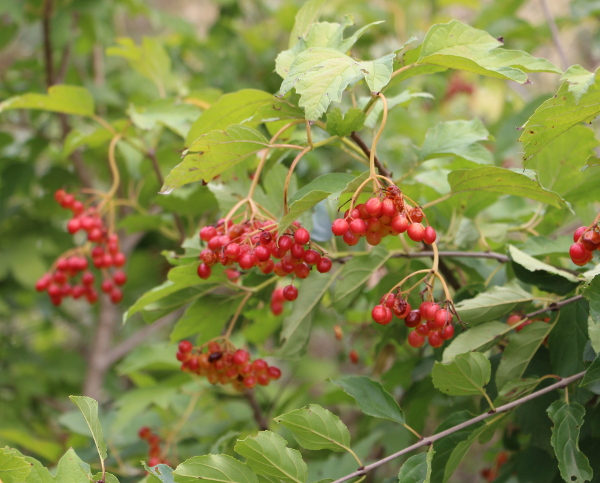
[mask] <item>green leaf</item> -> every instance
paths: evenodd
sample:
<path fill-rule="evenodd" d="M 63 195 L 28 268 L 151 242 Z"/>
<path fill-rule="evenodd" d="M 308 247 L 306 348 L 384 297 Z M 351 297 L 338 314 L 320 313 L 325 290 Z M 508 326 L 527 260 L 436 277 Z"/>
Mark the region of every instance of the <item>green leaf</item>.
<path fill-rule="evenodd" d="M 472 395 L 484 393 L 483 387 L 489 382 L 491 373 L 491 365 L 488 359 L 482 354 L 478 352 L 471 352 L 457 355 L 450 364 L 443 364 L 435 361 L 432 373 L 433 385 L 442 392 L 449 395 Z"/>
<path fill-rule="evenodd" d="M 72 402 L 78 406 L 82 413 L 89 428 L 101 460 L 106 460 L 107 456 L 107 451 L 103 436 L 103 432 L 98 415 L 98 402 L 92 398 L 84 396 L 69 396 Z"/>
<path fill-rule="evenodd" d="M 237 307 L 238 303 L 230 297 L 225 297 L 213 295 L 206 295 L 194 301 L 187 309 L 185 313 L 177 322 L 171 333 L 170 338 L 171 342 L 175 342 L 199 333 L 198 344 L 202 344 L 219 335 L 223 327 L 226 323 Z"/>
<path fill-rule="evenodd" d="M 92 475 L 90 470 L 90 466 L 79 458 L 79 457 L 71 447 L 63 456 L 58 463 L 55 478 L 56 482 L 65 483 L 90 483 Z"/>
<path fill-rule="evenodd" d="M 391 256 L 389 252 L 382 246 L 377 246 L 367 255 L 354 256 L 349 262 L 344 265 L 334 292 L 334 302 L 338 302 L 346 297 L 366 283 L 373 273 L 377 271 Z"/>
<path fill-rule="evenodd" d="M 290 37 L 288 47 L 291 49 L 301 39 L 305 38 L 312 24 L 318 20 L 323 6 L 325 4 L 325 0 L 307 0 L 298 11 L 295 17 L 295 22 Z"/>
<path fill-rule="evenodd" d="M 580 385 L 581 387 L 585 387 L 596 394 L 600 394 L 600 356 L 597 356 L 590 366 L 588 367 L 585 375 Z"/>
<path fill-rule="evenodd" d="M 497 322 L 489 322 L 470 328 L 456 336 L 444 351 L 443 356 L 442 363 L 446 364 L 453 361 L 456 356 L 463 353 L 474 351 L 481 351 L 506 333 L 513 329 L 508 324 Z"/>
<path fill-rule="evenodd" d="M 333 196 L 339 197 L 343 193 L 352 192 L 357 188 L 357 183 L 361 183 L 369 173 L 364 173 L 356 177 L 346 173 L 329 173 L 316 178 L 296 192 L 290 197 L 289 204 L 289 213 L 281 218 L 279 225 L 279 232 L 283 232 L 303 213 L 309 210 L 321 201 Z"/>
<path fill-rule="evenodd" d="M 26 476 L 25 483 L 55 483 L 55 480 L 52 476 L 47 468 L 43 466 L 40 462 L 30 457 L 24 457 L 26 461 L 30 464 L 31 472 Z"/>
<path fill-rule="evenodd" d="M 253 127 L 251 122 L 249 125 L 244 122 L 252 118 L 256 113 L 258 109 L 266 105 L 281 102 L 274 97 L 273 94 L 263 91 L 254 89 L 245 89 L 232 93 L 223 95 L 218 101 L 200 115 L 191 127 L 186 137 L 186 145 L 190 145 L 201 136 L 216 130 L 224 130 L 233 125 L 243 124 Z"/>
<path fill-rule="evenodd" d="M 383 387 L 380 383 L 365 376 L 352 376 L 337 380 L 331 380 L 332 383 L 342 388 L 348 394 L 354 398 L 362 412 L 370 416 L 393 421 L 400 424 L 404 424 L 405 420 L 404 413 L 396 401 Z"/>
<path fill-rule="evenodd" d="M 287 428 L 291 430 L 298 443 L 303 447 L 310 450 L 315 450 L 328 449 L 334 451 L 348 451 L 350 444 L 350 434 L 348 429 L 338 416 L 318 405 L 312 404 L 307 408 L 299 409 L 276 417 L 274 420 L 282 424 Z"/>
<path fill-rule="evenodd" d="M 533 391 L 540 383 L 540 379 L 527 378 L 525 379 L 519 379 L 506 383 L 500 391 L 495 402 L 496 405 L 502 405 L 525 396 Z"/>
<path fill-rule="evenodd" d="M 486 148 L 476 143 L 490 139 L 489 133 L 483 124 L 479 119 L 474 119 L 470 121 L 462 121 L 464 120 L 442 122 L 427 131 L 423 145 L 420 152 L 420 159 L 425 160 L 444 155 L 452 154 L 480 164 L 493 164 L 493 156 Z"/>
<path fill-rule="evenodd" d="M 500 48 L 503 44 L 486 32 L 454 20 L 446 24 L 435 25 L 430 28 L 423 41 L 418 64 L 433 64 L 445 67 L 464 70 L 483 75 L 512 80 L 523 84 L 529 80 L 525 72 L 545 72 L 562 73 L 559 69 L 547 60 L 533 57 L 525 52 Z"/>
<path fill-rule="evenodd" d="M 406 460 L 399 471 L 398 478 L 399 483 L 429 483 L 431 475 L 432 467 L 431 468 L 432 461 L 435 451 L 430 449 L 428 452 L 412 456 Z"/>
<path fill-rule="evenodd" d="M 584 68 L 579 65 L 573 65 L 561 76 L 561 80 L 567 82 L 568 86 L 568 92 L 572 93 L 577 104 L 585 93 L 586 94 L 589 88 L 595 81 L 596 73 L 593 73 Z"/>
<path fill-rule="evenodd" d="M 137 46 L 132 38 L 120 38 L 116 39 L 118 46 L 110 47 L 106 49 L 107 56 L 115 56 L 125 58 L 132 68 L 155 84 L 161 96 L 164 97 L 166 90 L 170 85 L 172 81 L 171 76 L 171 61 L 166 50 L 160 40 L 147 37 L 143 37 L 141 45 Z"/>
<path fill-rule="evenodd" d="M 481 324 L 488 321 L 495 320 L 518 309 L 533 300 L 533 295 L 525 291 L 516 283 L 511 283 L 505 286 L 496 286 L 486 292 L 481 293 L 471 299 L 464 300 L 456 304 L 456 310 L 462 320 L 472 326 Z"/>
<path fill-rule="evenodd" d="M 549 416 L 553 423 L 551 442 L 558 460 L 559 469 L 564 482 L 583 483 L 592 479 L 593 473 L 587 458 L 579 449 L 579 435 L 585 413 L 585 409 L 579 403 L 572 403 L 568 404 L 563 401 L 559 400 L 551 404 L 547 411 Z"/>
<path fill-rule="evenodd" d="M 553 371 L 553 373 L 563 377 L 567 377 L 571 375 L 585 370 L 585 366 L 583 362 L 583 355 L 586 344 L 589 339 L 587 326 L 589 314 L 589 306 L 587 300 L 579 300 L 561 308 L 561 316 L 557 321 L 548 339 L 548 345 Z"/>
<path fill-rule="evenodd" d="M 256 475 L 244 464 L 232 457 L 227 455 L 214 455 L 197 456 L 189 459 L 178 465 L 172 473 L 175 483 L 194 483 L 200 480 L 207 482 L 224 483 L 258 483 Z"/>
<path fill-rule="evenodd" d="M 426 92 L 413 92 L 409 89 L 408 89 L 395 96 L 387 97 L 387 102 L 388 112 L 397 106 L 407 106 L 413 99 L 422 98 L 434 99 L 434 96 Z M 383 103 L 378 97 L 372 106 L 365 122 L 365 126 L 375 129 L 379 122 L 383 112 Z M 358 99 L 359 107 L 364 108 L 371 99 L 371 96 L 363 96 Z"/>
<path fill-rule="evenodd" d="M 359 131 L 365 126 L 366 115 L 362 109 L 356 108 L 350 108 L 344 116 L 339 108 L 336 108 L 327 113 L 327 120 L 326 129 L 330 134 L 342 137 L 351 135 L 355 131 Z"/>
<path fill-rule="evenodd" d="M 591 122 L 600 112 L 600 79 L 596 77 L 594 82 L 590 84 L 585 93 L 573 92 L 568 80 L 563 82 L 556 95 L 544 102 L 524 124 L 522 134 L 519 139 L 524 145 L 523 161 L 527 161 L 555 138 L 581 122 Z"/>
<path fill-rule="evenodd" d="M 26 461 L 24 457 L 17 454 L 17 451 L 7 447 L 0 448 L 0 482 L 7 483 L 22 483 L 26 477 L 31 473 L 31 465 Z"/>
<path fill-rule="evenodd" d="M 498 167 L 483 167 L 479 168 L 454 170 L 447 177 L 454 194 L 471 191 L 486 191 L 523 197 L 542 202 L 558 208 L 567 208 L 565 201 L 557 194 L 542 187 L 539 182 L 520 172 Z"/>
<path fill-rule="evenodd" d="M 310 48 L 299 54 L 291 65 L 289 73 L 283 82 L 278 95 L 283 96 L 294 87 L 300 96 L 299 106 L 305 108 L 306 120 L 318 120 L 327 109 L 332 101 L 340 102 L 343 92 L 349 84 L 360 77 L 364 77 L 370 90 L 377 93 L 390 81 L 395 54 L 390 54 L 374 61 L 366 61 L 360 62 L 331 48 L 316 47 Z"/>
<path fill-rule="evenodd" d="M 285 319 L 281 333 L 281 337 L 282 346 L 278 354 L 282 357 L 290 357 L 297 356 L 304 348 L 308 342 L 312 321 L 313 312 L 326 292 L 339 275 L 343 268 L 341 267 L 336 270 L 327 274 L 319 274 L 319 276 L 309 282 L 303 282 L 299 290 L 299 294 L 298 298 L 294 303 L 293 309 L 291 315 Z"/>
<path fill-rule="evenodd" d="M 148 105 L 142 106 L 138 106 L 130 105 L 127 112 L 133 123 L 142 130 L 150 130 L 154 129 L 158 126 L 165 126 L 180 136 L 184 138 L 188 132 L 193 121 L 197 119 L 199 112 L 198 108 L 190 104 L 174 102 L 172 99 L 160 99 Z"/>
<path fill-rule="evenodd" d="M 530 256 L 512 245 L 508 245 L 508 250 L 512 261 L 513 267 L 518 278 L 526 283 L 532 284 L 544 290 L 556 293 L 560 295 L 565 295 L 574 289 L 581 282 L 578 278 L 570 273 L 553 266 L 540 261 Z"/>
<path fill-rule="evenodd" d="M 500 392 L 509 381 L 518 379 L 522 376 L 530 361 L 554 326 L 552 323 L 536 322 L 528 325 L 518 333 L 511 334 L 508 345 L 504 351 L 496 375 L 496 386 Z M 563 315 L 559 313 L 559 317 Z"/>
<path fill-rule="evenodd" d="M 59 442 L 42 439 L 39 435 L 24 428 L 10 427 L 0 429 L 0 439 L 13 445 L 18 446 L 29 452 L 36 454 L 47 460 L 57 460 L 63 449 Z"/>
<path fill-rule="evenodd" d="M 307 479 L 307 475 L 308 469 L 300 454 L 297 450 L 287 448 L 287 441 L 279 435 L 269 431 L 261 431 L 255 437 L 249 436 L 243 440 L 239 440 L 234 448 L 236 452 L 247 459 L 247 463 L 256 473 L 280 479 L 285 481 L 297 483 L 304 483 Z"/>
<path fill-rule="evenodd" d="M 588 322 L 588 331 L 591 343 L 592 346 L 596 353 L 600 353 L 600 276 L 596 275 L 587 286 L 583 289 L 583 295 L 589 303 L 590 315 Z"/>
<path fill-rule="evenodd" d="M 0 104 L 0 112 L 11 109 L 36 109 L 67 114 L 86 116 L 92 116 L 94 113 L 94 100 L 90 93 L 84 87 L 65 85 L 56 85 L 48 88 L 48 95 L 33 93 L 29 93 L 7 99 Z"/>
<path fill-rule="evenodd" d="M 208 182 L 218 175 L 234 167 L 248 157 L 268 147 L 268 142 L 260 132 L 247 126 L 233 125 L 224 131 L 216 130 L 201 136 L 194 141 L 184 155 L 183 162 L 173 168 L 166 178 L 160 193 L 167 194 L 174 189 L 189 183 L 203 180 Z"/>

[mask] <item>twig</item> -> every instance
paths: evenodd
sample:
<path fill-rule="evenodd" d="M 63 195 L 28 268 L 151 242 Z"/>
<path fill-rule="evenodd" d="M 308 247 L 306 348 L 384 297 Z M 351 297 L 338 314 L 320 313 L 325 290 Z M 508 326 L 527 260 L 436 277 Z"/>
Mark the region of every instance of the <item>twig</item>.
<path fill-rule="evenodd" d="M 439 251 L 439 257 L 472 258 L 479 258 L 494 259 L 502 263 L 506 263 L 510 261 L 509 256 L 494 252 L 473 252 L 451 251 Z M 405 253 L 396 253 L 391 256 L 391 258 L 406 258 L 410 259 L 417 258 L 434 257 L 434 251 L 417 251 L 419 252 Z M 343 262 L 347 261 L 353 256 L 345 256 L 337 258 L 331 257 L 334 261 Z"/>
<path fill-rule="evenodd" d="M 371 150 L 357 132 L 353 132 L 350 137 L 358 145 L 369 159 L 371 155 Z M 387 177 L 391 177 L 391 172 L 385 168 L 377 156 L 375 156 L 374 159 L 375 166 L 378 168 L 379 174 Z"/>
<path fill-rule="evenodd" d="M 54 83 L 53 51 L 51 35 L 51 28 L 50 21 L 52 14 L 53 7 L 52 0 L 44 0 L 42 8 L 42 32 L 43 36 L 44 58 L 46 78 L 46 84 L 49 89 Z"/>
<path fill-rule="evenodd" d="M 584 371 L 566 378 L 562 378 L 560 381 L 507 404 L 500 406 L 494 411 L 489 411 L 446 430 L 424 439 L 410 446 L 387 457 L 377 461 L 358 470 L 334 481 L 333 483 L 342 483 L 347 480 L 367 474 L 370 471 L 403 455 L 421 447 L 428 446 L 440 439 L 470 426 L 491 416 L 508 411 L 538 397 L 557 389 L 561 389 L 578 380 L 583 378 L 586 372 Z"/>
<path fill-rule="evenodd" d="M 563 70 L 567 69 L 569 65 L 568 60 L 559 37 L 559 32 L 554 18 L 547 4 L 546 0 L 540 0 L 543 12 L 551 32 L 552 38 L 554 44 L 558 54 L 561 62 L 561 66 Z"/>
<path fill-rule="evenodd" d="M 253 411 L 253 415 L 256 422 L 258 426 L 260 431 L 267 430 L 268 428 L 268 423 L 262 412 L 261 408 L 256 399 L 255 395 L 254 390 L 250 389 L 245 391 L 244 395 L 251 407 Z"/>

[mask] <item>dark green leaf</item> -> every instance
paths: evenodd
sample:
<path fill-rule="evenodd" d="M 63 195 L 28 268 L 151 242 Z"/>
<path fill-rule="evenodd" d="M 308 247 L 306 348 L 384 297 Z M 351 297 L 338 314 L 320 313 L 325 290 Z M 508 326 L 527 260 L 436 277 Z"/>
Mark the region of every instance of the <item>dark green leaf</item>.
<path fill-rule="evenodd" d="M 434 386 L 445 394 L 452 395 L 467 395 L 484 394 L 483 388 L 489 381 L 491 373 L 491 365 L 488 359 L 482 354 L 478 352 L 470 352 L 457 355 L 451 363 L 447 364 L 435 362 L 432 373 L 432 377 Z"/>
<path fill-rule="evenodd" d="M 586 373 L 580 385 L 595 393 L 596 394 L 600 394 L 600 356 L 597 356 L 595 360 L 592 363 L 587 369 Z"/>
<path fill-rule="evenodd" d="M 350 108 L 344 116 L 339 108 L 335 108 L 328 112 L 326 128 L 330 134 L 342 137 L 351 135 L 355 131 L 359 131 L 364 127 L 366 116 L 362 109 L 354 108 Z"/>
<path fill-rule="evenodd" d="M 563 378 L 584 370 L 583 355 L 586 343 L 589 339 L 588 334 L 588 327 L 589 307 L 586 300 L 579 300 L 562 307 L 560 315 L 553 330 L 550 334 L 548 341 L 548 345 L 553 372 Z"/>
<path fill-rule="evenodd" d="M 429 483 L 431 475 L 431 465 L 435 450 L 429 450 L 428 452 L 412 456 L 403 464 L 399 472 L 398 477 L 399 483 Z"/>
<path fill-rule="evenodd" d="M 596 275 L 584 289 L 583 294 L 586 299 L 589 303 L 590 315 L 588 322 L 588 331 L 592 347 L 593 347 L 596 353 L 600 353 L 600 276 Z"/>

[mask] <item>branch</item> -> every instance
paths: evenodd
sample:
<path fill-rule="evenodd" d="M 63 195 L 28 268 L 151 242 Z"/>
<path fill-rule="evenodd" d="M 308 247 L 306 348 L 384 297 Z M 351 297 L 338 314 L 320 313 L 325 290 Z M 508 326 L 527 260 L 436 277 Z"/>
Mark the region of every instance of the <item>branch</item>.
<path fill-rule="evenodd" d="M 49 89 L 54 83 L 53 51 L 52 45 L 50 20 L 53 8 L 52 0 L 44 0 L 42 8 L 42 32 L 43 36 L 44 58 L 46 77 L 46 84 Z"/>
<path fill-rule="evenodd" d="M 436 441 L 444 437 L 459 431 L 491 416 L 508 411 L 538 397 L 557 389 L 561 389 L 578 380 L 583 378 L 586 372 L 584 371 L 566 378 L 562 378 L 556 383 L 534 392 L 526 396 L 504 405 L 500 406 L 494 411 L 489 411 L 446 430 L 424 439 L 402 450 L 387 457 L 377 461 L 343 477 L 334 481 L 333 483 L 341 483 L 355 477 L 366 475 L 370 471 L 378 467 L 418 448 L 431 445 Z"/>
<path fill-rule="evenodd" d="M 583 295 L 578 295 L 573 297 L 549 304 L 546 308 L 540 309 L 525 315 L 524 318 L 530 318 L 537 315 L 550 311 L 557 311 L 564 306 L 577 301 L 583 299 Z"/>
<path fill-rule="evenodd" d="M 371 152 L 369 148 L 364 141 L 357 132 L 353 132 L 350 136 L 365 154 L 370 159 Z M 378 168 L 379 174 L 387 177 L 391 177 L 391 172 L 384 167 L 376 155 L 374 158 L 374 165 Z"/>
<path fill-rule="evenodd" d="M 554 44 L 560 59 L 562 69 L 565 70 L 567 69 L 569 65 L 568 60 L 559 37 L 559 32 L 554 18 L 547 4 L 546 0 L 540 0 L 543 12 L 551 32 L 552 38 Z"/>
<path fill-rule="evenodd" d="M 451 251 L 439 251 L 439 257 L 474 258 L 481 258 L 494 259 L 502 263 L 506 263 L 510 261 L 509 256 L 494 252 L 473 252 Z M 407 259 L 417 258 L 434 257 L 434 251 L 417 251 L 419 252 L 405 253 L 396 253 L 391 256 L 391 258 L 409 258 Z M 345 256 L 337 258 L 333 257 L 331 259 L 343 263 L 349 260 L 353 256 Z"/>
<path fill-rule="evenodd" d="M 260 406 L 255 396 L 254 390 L 246 390 L 244 393 L 245 398 L 247 399 L 253 411 L 253 415 L 256 422 L 258 426 L 260 431 L 268 430 L 268 423 L 263 414 Z"/>

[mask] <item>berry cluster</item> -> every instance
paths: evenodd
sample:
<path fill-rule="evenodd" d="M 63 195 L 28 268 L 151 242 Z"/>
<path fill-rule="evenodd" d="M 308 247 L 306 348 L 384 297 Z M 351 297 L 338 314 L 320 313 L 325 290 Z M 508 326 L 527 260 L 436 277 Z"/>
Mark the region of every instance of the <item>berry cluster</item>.
<path fill-rule="evenodd" d="M 149 452 L 148 454 L 149 458 L 148 462 L 148 466 L 153 467 L 159 464 L 169 464 L 166 460 L 161 457 L 161 450 L 160 446 L 161 440 L 160 436 L 152 432 L 151 428 L 144 426 L 138 431 L 138 435 L 140 439 L 147 441 L 149 448 Z"/>
<path fill-rule="evenodd" d="M 575 231 L 573 237 L 575 243 L 570 247 L 569 254 L 573 263 L 579 266 L 583 266 L 592 260 L 593 256 L 593 251 L 600 249 L 600 229 L 597 222 L 590 227 L 582 226 Z"/>
<path fill-rule="evenodd" d="M 454 336 L 453 313 L 452 308 L 442 308 L 436 302 L 423 302 L 418 309 L 412 310 L 410 305 L 400 294 L 396 295 L 389 293 L 381 297 L 380 304 L 372 308 L 372 317 L 374 321 L 382 325 L 390 324 L 394 315 L 403 320 L 407 327 L 416 329 L 408 334 L 408 342 L 412 347 L 419 348 L 423 346 L 426 337 L 431 346 L 435 348 L 441 347 L 445 340 L 450 340 Z"/>
<path fill-rule="evenodd" d="M 195 350 L 191 342 L 185 340 L 179 343 L 177 358 L 182 363 L 181 368 L 184 372 L 189 372 L 206 377 L 211 384 L 231 384 L 236 390 L 241 391 L 252 388 L 257 384 L 265 386 L 272 380 L 280 379 L 281 371 L 277 367 L 269 366 L 267 362 L 262 359 L 251 361 L 249 352 L 241 349 L 233 350 L 226 341 L 223 345 L 213 340 L 207 346 L 207 353 L 202 347 Z"/>
<path fill-rule="evenodd" d="M 257 221 L 235 224 L 230 220 L 226 225 L 222 220 L 215 226 L 210 225 L 203 227 L 200 231 L 200 239 L 207 242 L 208 248 L 202 251 L 199 257 L 203 262 L 198 268 L 198 274 L 200 278 L 207 279 L 211 274 L 211 267 L 219 262 L 224 266 L 238 265 L 241 270 L 249 270 L 256 266 L 264 274 L 274 273 L 279 276 L 293 275 L 302 279 L 308 277 L 312 266 L 316 266 L 317 272 L 326 273 L 331 269 L 332 263 L 330 259 L 321 255 L 318 251 L 306 247 L 310 242 L 310 236 L 309 231 L 294 224 L 295 232 L 291 234 L 284 234 L 278 237 L 277 232 L 267 229 L 273 222 Z"/>
<path fill-rule="evenodd" d="M 507 320 L 507 324 L 512 327 L 518 332 L 522 330 L 528 325 L 532 323 L 537 321 L 541 321 L 546 323 L 550 323 L 550 317 L 542 318 L 538 318 L 534 319 L 528 318 L 524 319 L 524 316 L 520 314 L 511 314 Z"/>
<path fill-rule="evenodd" d="M 91 264 L 102 271 L 103 280 L 100 286 L 101 291 L 109 295 L 111 301 L 116 304 L 122 300 L 123 294 L 119 287 L 126 283 L 127 277 L 123 271 L 118 269 L 126 263 L 126 257 L 120 250 L 118 236 L 114 233 L 109 233 L 101 217 L 94 208 L 85 209 L 84 205 L 71 194 L 60 189 L 55 192 L 55 199 L 62 207 L 72 211 L 73 216 L 66 226 L 71 235 L 81 230 L 87 232 L 87 240 L 93 245 L 90 251 L 87 246 L 75 251 L 79 254 L 66 257 L 59 258 L 49 273 L 44 274 L 37 282 L 35 287 L 38 292 L 47 291 L 52 303 L 57 306 L 61 304 L 63 299 L 69 297 L 76 299 L 83 297 L 91 304 L 95 303 L 98 298 L 98 293 L 95 287 L 96 277 L 89 269 L 90 265 L 85 254 L 91 255 Z"/>
<path fill-rule="evenodd" d="M 283 304 L 287 301 L 295 301 L 298 296 L 298 290 L 294 285 L 289 285 L 282 288 L 276 288 L 273 292 L 271 296 L 271 300 L 270 307 L 272 313 L 276 316 L 281 314 L 283 310 Z"/>
<path fill-rule="evenodd" d="M 351 210 L 346 211 L 343 218 L 337 219 L 332 223 L 332 231 L 334 235 L 343 237 L 344 242 L 350 246 L 356 245 L 363 236 L 369 245 L 378 245 L 384 237 L 389 235 L 396 236 L 402 233 L 406 232 L 410 239 L 417 242 L 423 241 L 428 244 L 434 243 L 436 239 L 436 232 L 431 226 L 425 227 L 421 224 L 424 214 L 420 207 L 409 207 L 405 201 L 400 189 L 395 186 L 390 186 L 385 191 L 383 197 L 377 196 L 371 198 L 365 203 L 359 204 Z"/>

